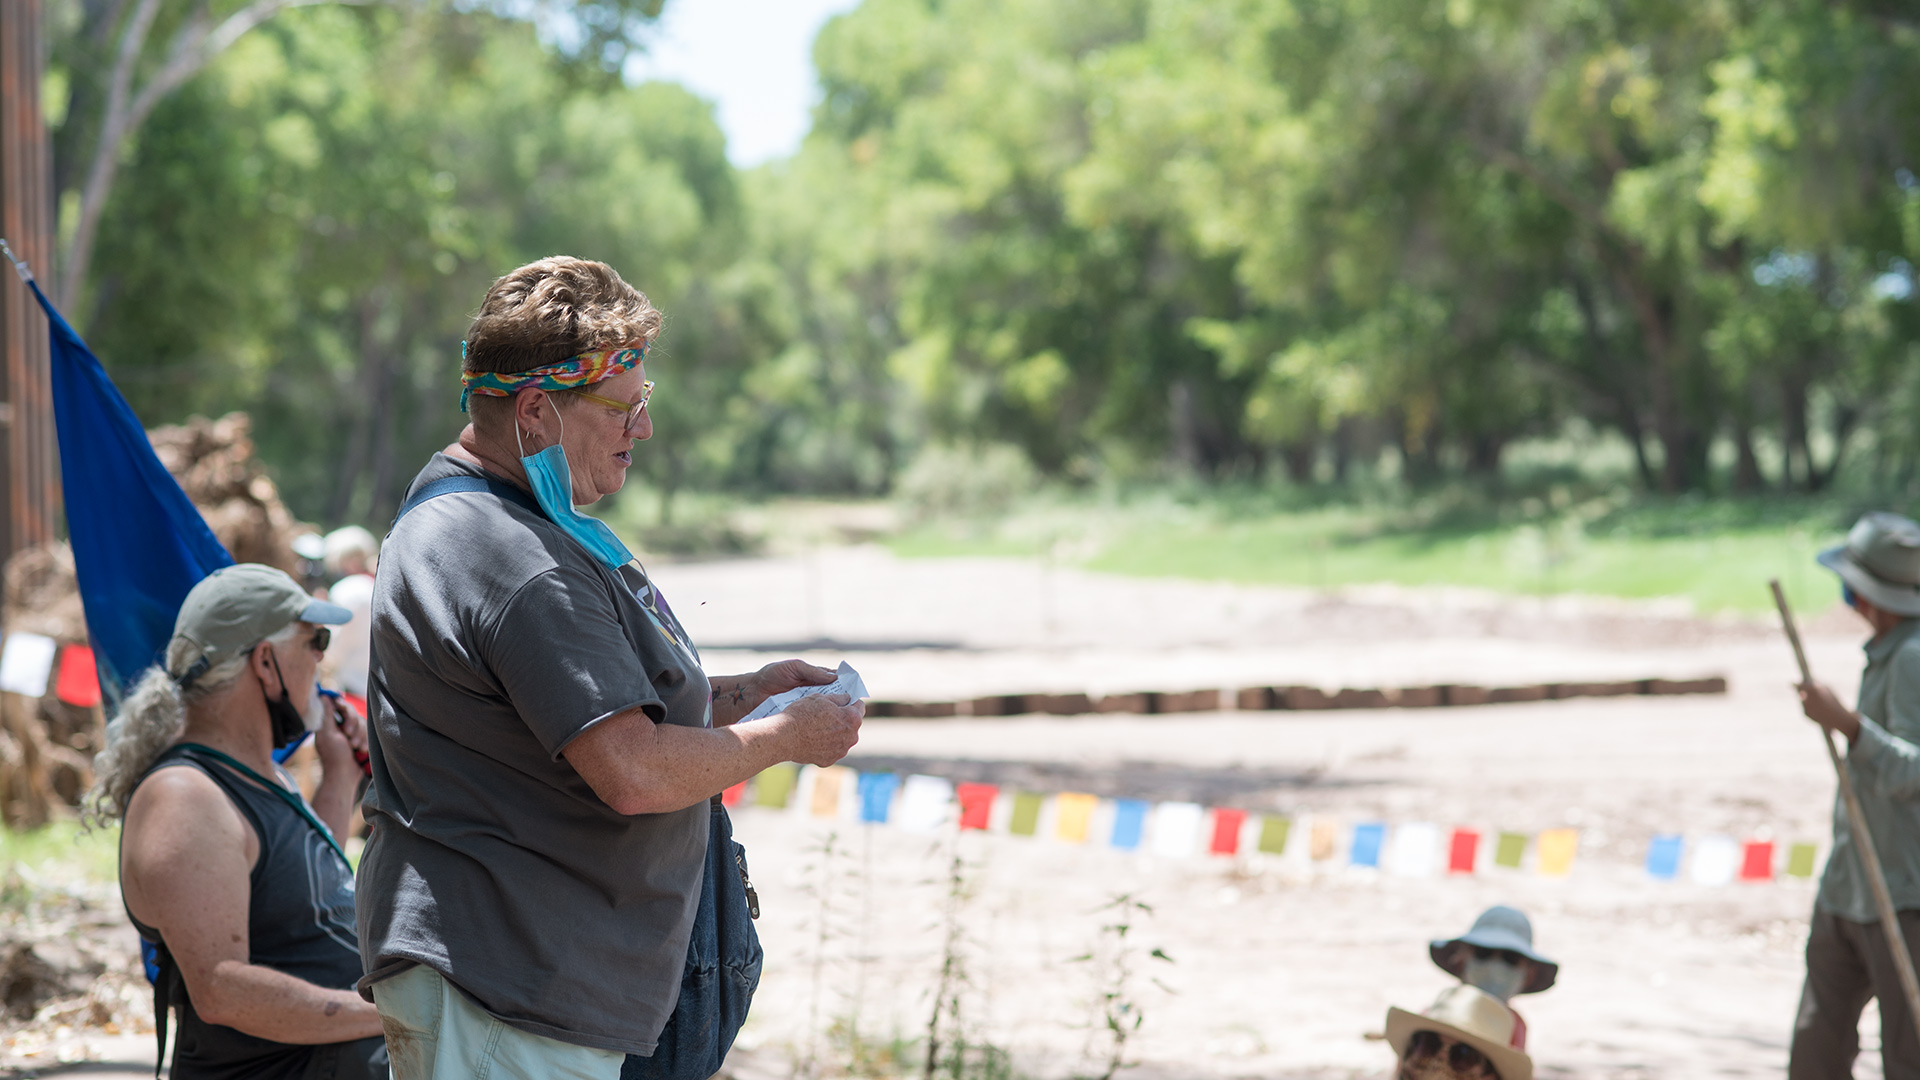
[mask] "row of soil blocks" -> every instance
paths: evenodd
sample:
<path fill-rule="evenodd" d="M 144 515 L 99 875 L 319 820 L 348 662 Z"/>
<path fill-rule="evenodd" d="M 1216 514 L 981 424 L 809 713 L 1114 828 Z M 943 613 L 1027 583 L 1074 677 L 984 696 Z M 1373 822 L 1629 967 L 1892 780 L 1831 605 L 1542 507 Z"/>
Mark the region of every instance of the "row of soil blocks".
<path fill-rule="evenodd" d="M 1655 678 L 1609 682 L 1568 682 L 1505 687 L 1448 684 L 1405 688 L 1328 690 L 1305 686 L 1265 686 L 1244 688 L 1230 694 L 1211 689 L 1180 692 L 1140 691 L 1093 697 L 1083 693 L 1043 693 L 992 695 L 962 701 L 922 702 L 875 700 L 867 702 L 867 716 L 892 718 L 1001 717 L 1032 715 L 1076 716 L 1114 713 L 1140 715 L 1215 712 L 1229 707 L 1240 711 L 1313 711 L 1342 709 L 1421 708 L 1473 706 L 1579 698 L 1653 695 L 1725 694 L 1728 680 L 1719 676 L 1681 680 Z"/>

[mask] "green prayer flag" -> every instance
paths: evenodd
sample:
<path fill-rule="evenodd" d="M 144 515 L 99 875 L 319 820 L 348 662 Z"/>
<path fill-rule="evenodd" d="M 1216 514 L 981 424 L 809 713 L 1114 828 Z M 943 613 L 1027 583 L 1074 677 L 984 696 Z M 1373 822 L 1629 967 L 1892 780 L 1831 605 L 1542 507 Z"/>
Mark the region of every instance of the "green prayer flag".
<path fill-rule="evenodd" d="M 1494 860 L 1495 865 L 1510 868 L 1520 868 L 1529 837 L 1525 834 L 1502 832 L 1498 838 Z"/>
<path fill-rule="evenodd" d="M 1284 853 L 1290 830 L 1291 822 L 1289 818 L 1277 816 L 1265 816 L 1262 822 L 1257 848 L 1259 852 L 1277 855 Z"/>
<path fill-rule="evenodd" d="M 783 763 L 770 767 L 757 775 L 755 786 L 755 805 L 767 808 L 782 809 L 786 808 L 797 778 L 797 766 L 792 763 Z"/>
<path fill-rule="evenodd" d="M 1794 843 L 1790 849 L 1786 869 L 1786 875 L 1802 878 L 1810 878 L 1814 875 L 1817 852 L 1816 843 Z"/>
<path fill-rule="evenodd" d="M 1031 836 L 1037 832 L 1037 824 L 1044 797 L 1038 793 L 1020 792 L 1015 796 L 1009 830 L 1012 835 Z"/>

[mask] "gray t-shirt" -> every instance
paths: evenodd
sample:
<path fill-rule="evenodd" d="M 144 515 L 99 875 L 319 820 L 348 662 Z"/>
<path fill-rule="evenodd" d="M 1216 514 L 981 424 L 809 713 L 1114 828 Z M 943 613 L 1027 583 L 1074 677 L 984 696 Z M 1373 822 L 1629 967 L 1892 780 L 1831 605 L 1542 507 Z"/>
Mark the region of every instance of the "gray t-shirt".
<path fill-rule="evenodd" d="M 419 963 L 430 966 L 489 1013 L 516 1028 L 575 1044 L 649 1055 L 677 1000 L 702 878 L 710 812 L 705 804 L 665 814 L 622 816 L 606 805 L 561 755 L 573 738 L 616 713 L 639 706 L 658 723 L 710 726 L 710 689 L 684 630 L 638 570 L 609 571 L 543 515 L 485 492 L 460 492 L 429 499 L 406 514 L 383 545 L 373 604 L 369 700 L 374 775 L 365 803 L 372 830 L 358 870 L 357 925 L 365 975 L 360 989 Z M 472 464 L 437 454 L 413 484 L 453 475 L 487 476 Z"/>

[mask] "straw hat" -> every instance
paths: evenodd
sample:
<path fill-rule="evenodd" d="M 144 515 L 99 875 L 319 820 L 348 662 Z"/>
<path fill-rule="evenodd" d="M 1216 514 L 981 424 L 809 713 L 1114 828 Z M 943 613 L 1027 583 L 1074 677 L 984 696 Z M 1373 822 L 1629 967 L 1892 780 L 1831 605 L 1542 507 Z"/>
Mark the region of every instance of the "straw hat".
<path fill-rule="evenodd" d="M 1490 995 L 1463 983 L 1444 990 L 1425 1014 L 1416 1014 L 1394 1007 L 1387 1012 L 1386 1040 L 1402 1058 L 1411 1038 L 1419 1031 L 1430 1030 L 1475 1047 L 1488 1057 L 1502 1080 L 1532 1080 L 1533 1064 L 1524 1050 L 1525 1032 L 1512 1010 Z"/>
<path fill-rule="evenodd" d="M 1883 511 L 1865 514 L 1850 531 L 1844 544 L 1819 553 L 1816 561 L 1835 572 L 1858 595 L 1880 609 L 1902 616 L 1920 616 L 1920 524 L 1901 516 Z"/>
<path fill-rule="evenodd" d="M 1467 933 L 1455 938 L 1431 941 L 1429 954 L 1437 965 L 1456 977 L 1464 979 L 1464 964 L 1451 947 L 1460 943 L 1490 949 L 1512 951 L 1532 961 L 1534 968 L 1527 983 L 1518 993 L 1535 993 L 1551 988 L 1557 977 L 1558 964 L 1533 949 L 1531 923 L 1523 912 L 1508 906 L 1495 906 L 1482 913 Z"/>

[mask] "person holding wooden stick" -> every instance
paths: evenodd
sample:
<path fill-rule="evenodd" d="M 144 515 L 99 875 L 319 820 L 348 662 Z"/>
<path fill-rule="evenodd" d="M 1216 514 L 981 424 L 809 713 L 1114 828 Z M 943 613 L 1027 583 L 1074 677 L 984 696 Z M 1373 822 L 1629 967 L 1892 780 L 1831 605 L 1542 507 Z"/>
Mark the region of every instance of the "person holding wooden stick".
<path fill-rule="evenodd" d="M 1844 545 L 1822 552 L 1817 560 L 1842 578 L 1844 599 L 1872 628 L 1856 711 L 1846 707 L 1829 687 L 1809 680 L 1798 687 L 1806 716 L 1847 739 L 1846 765 L 1909 951 L 1920 941 L 1920 524 L 1891 513 L 1868 513 L 1852 528 Z M 1806 951 L 1807 973 L 1790 1051 L 1789 1080 L 1821 1080 L 1850 1076 L 1859 1050 L 1858 1021 L 1869 999 L 1879 999 L 1883 1069 L 1886 1080 L 1920 1080 L 1920 1042 L 1843 804 L 1836 796 L 1833 848 L 1819 887 Z"/>

